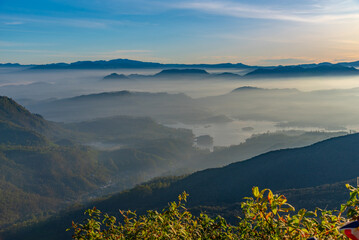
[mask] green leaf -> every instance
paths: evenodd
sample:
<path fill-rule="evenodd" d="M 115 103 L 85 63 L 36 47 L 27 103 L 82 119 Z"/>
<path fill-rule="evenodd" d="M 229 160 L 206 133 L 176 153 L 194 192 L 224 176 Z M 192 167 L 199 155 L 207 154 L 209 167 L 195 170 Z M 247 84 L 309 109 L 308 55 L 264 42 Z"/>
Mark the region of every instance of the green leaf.
<path fill-rule="evenodd" d="M 254 197 L 258 198 L 259 196 L 259 191 L 258 187 L 253 187 L 252 190 Z"/>

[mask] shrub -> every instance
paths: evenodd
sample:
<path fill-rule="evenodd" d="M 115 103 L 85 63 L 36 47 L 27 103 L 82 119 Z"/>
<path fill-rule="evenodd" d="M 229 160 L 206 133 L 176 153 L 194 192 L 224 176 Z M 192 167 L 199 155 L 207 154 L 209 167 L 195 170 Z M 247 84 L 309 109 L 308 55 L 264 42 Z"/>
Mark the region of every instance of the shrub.
<path fill-rule="evenodd" d="M 245 199 L 241 206 L 244 216 L 240 218 L 237 225 L 229 225 L 223 217 L 212 218 L 203 213 L 198 216 L 193 216 L 186 208 L 184 204 L 188 195 L 184 192 L 178 198 L 178 202 L 171 202 L 168 208 L 160 212 L 149 210 L 146 215 L 138 216 L 134 211 L 120 211 L 123 218 L 120 222 L 113 216 L 106 214 L 95 208 L 87 210 L 88 217 L 82 224 L 72 222 L 73 239 L 79 240 L 126 239 L 256 239 L 260 240 L 271 239 L 306 239 L 310 237 L 315 237 L 319 239 L 348 239 L 337 230 L 339 226 L 359 216 L 359 203 L 358 199 L 359 189 L 346 184 L 350 192 L 350 197 L 347 203 L 341 205 L 340 210 L 325 210 L 317 208 L 314 212 L 302 209 L 296 212 L 294 207 L 289 204 L 283 195 L 273 194 L 271 190 L 265 189 L 261 191 L 256 187 L 252 188 L 253 196 Z"/>

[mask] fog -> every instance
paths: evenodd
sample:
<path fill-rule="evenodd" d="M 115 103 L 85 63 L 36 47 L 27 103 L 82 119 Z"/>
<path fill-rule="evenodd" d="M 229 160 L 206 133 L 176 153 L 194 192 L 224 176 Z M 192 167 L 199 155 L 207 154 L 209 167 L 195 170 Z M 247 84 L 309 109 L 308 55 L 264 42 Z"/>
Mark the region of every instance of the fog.
<path fill-rule="evenodd" d="M 342 77 L 274 79 L 193 79 L 159 79 L 147 77 L 136 77 L 126 80 L 103 80 L 104 76 L 114 73 L 129 75 L 133 74 L 150 75 L 158 73 L 162 69 L 70 70 L 31 70 L 24 68 L 2 68 L 0 72 L 0 94 L 13 98 L 33 112 L 43 115 L 46 119 L 65 122 L 86 120 L 101 117 L 117 115 L 148 116 L 168 126 L 192 129 L 196 136 L 208 134 L 214 138 L 214 146 L 227 146 L 241 143 L 253 134 L 283 130 L 317 130 L 324 131 L 347 130 L 359 130 L 359 113 L 357 109 L 359 102 L 359 77 Z M 106 100 L 93 98 L 89 101 L 76 99 L 69 101 L 60 99 L 95 93 L 123 91 L 156 93 L 164 92 L 170 95 L 147 95 L 135 94 L 130 97 L 119 96 L 115 98 L 107 97 Z M 243 75 L 246 71 L 240 70 L 216 69 L 205 69 L 210 73 L 230 72 Z M 233 89 L 248 86 L 265 89 L 244 89 L 231 93 Z"/>

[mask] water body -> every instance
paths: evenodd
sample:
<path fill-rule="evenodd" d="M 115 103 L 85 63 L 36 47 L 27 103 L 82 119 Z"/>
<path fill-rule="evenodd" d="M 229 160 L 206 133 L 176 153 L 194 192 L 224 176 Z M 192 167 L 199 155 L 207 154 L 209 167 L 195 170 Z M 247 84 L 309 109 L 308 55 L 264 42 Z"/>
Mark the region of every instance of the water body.
<path fill-rule="evenodd" d="M 196 136 L 206 135 L 210 135 L 213 139 L 213 146 L 226 146 L 237 145 L 243 142 L 254 134 L 260 134 L 270 132 L 295 130 L 312 131 L 326 131 L 322 128 L 298 128 L 290 127 L 286 128 L 276 127 L 277 122 L 261 121 L 247 121 L 233 120 L 232 122 L 226 123 L 222 123 L 199 125 L 192 125 L 179 123 L 175 124 L 169 124 L 165 126 L 176 128 L 182 128 L 191 129 Z M 251 131 L 247 130 L 248 126 L 254 129 Z"/>

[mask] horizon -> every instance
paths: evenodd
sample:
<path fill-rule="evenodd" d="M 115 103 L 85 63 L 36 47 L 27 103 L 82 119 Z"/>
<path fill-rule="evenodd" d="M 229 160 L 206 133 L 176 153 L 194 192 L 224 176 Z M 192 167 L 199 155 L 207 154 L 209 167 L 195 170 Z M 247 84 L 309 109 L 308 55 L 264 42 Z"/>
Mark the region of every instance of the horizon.
<path fill-rule="evenodd" d="M 121 58 L 134 59 L 147 62 L 190 64 L 244 63 L 250 65 L 270 66 L 328 62 L 351 62 L 359 59 L 359 3 L 355 0 L 347 0 L 339 2 L 331 0 L 307 0 L 302 2 L 274 0 L 268 1 L 258 0 L 252 1 L 246 0 L 236 1 L 232 0 L 220 1 L 216 0 L 178 1 L 167 2 L 160 0 L 149 1 L 137 0 L 72 1 L 68 0 L 35 0 L 30 2 L 22 0 L 5 0 L 0 3 L 0 44 L 1 62 L 9 62 L 24 64 L 45 64 L 61 62 L 92 61 L 99 59 L 107 60 Z"/>
<path fill-rule="evenodd" d="M 141 62 L 153 63 L 157 63 L 165 65 L 177 64 L 180 65 L 207 65 L 228 64 L 241 64 L 253 67 L 253 66 L 264 67 L 270 67 L 289 66 L 293 66 L 309 64 L 318 64 L 325 63 L 336 64 L 343 63 L 347 61 L 327 62 L 328 61 L 322 62 L 313 62 L 294 64 L 288 64 L 266 65 L 251 65 L 244 62 L 228 62 L 208 63 L 204 62 L 196 63 L 177 63 L 173 62 L 167 63 L 152 61 L 144 61 L 136 59 L 120 58 L 117 58 L 113 59 L 108 59 L 86 60 L 73 61 L 63 62 L 55 62 L 43 63 L 35 64 L 31 63 L 27 64 L 22 64 L 18 62 L 0 62 L 1 65 L 12 64 L 18 64 L 22 66 L 28 65 L 35 66 L 47 65 L 56 64 L 60 64 L 64 63 L 66 64 L 70 64 L 78 62 L 99 62 L 103 61 L 107 62 L 117 60 L 125 60 Z M 351 61 L 348 61 L 349 62 L 355 62 L 359 61 L 359 60 L 355 60 Z"/>

